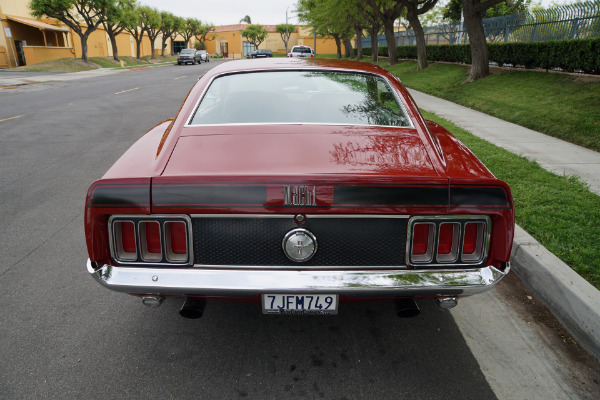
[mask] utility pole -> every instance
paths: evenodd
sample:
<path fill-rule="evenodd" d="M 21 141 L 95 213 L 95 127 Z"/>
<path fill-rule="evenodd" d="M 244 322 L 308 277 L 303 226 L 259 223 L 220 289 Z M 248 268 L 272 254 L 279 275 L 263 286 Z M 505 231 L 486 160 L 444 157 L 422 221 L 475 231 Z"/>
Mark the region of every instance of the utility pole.
<path fill-rule="evenodd" d="M 288 55 L 288 44 L 289 40 L 288 27 L 288 13 L 289 5 L 286 9 L 286 44 L 285 42 L 286 50 L 286 58 Z"/>

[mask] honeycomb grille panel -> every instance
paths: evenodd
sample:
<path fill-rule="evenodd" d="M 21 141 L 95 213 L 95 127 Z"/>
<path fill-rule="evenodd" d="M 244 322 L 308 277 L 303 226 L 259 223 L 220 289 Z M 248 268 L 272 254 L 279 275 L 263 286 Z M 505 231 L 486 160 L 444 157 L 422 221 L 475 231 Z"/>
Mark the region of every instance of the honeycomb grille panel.
<path fill-rule="evenodd" d="M 298 226 L 292 218 L 230 218 L 208 217 L 193 219 L 193 234 L 195 263 L 203 265 L 232 266 L 284 266 L 301 268 L 314 266 L 337 267 L 369 266 L 373 267 L 398 266 L 405 264 L 405 247 L 407 220 L 398 218 L 308 218 L 304 224 Z M 306 262 L 297 263 L 288 259 L 282 250 L 282 241 L 286 233 L 295 228 L 309 229 L 316 236 L 318 248 L 313 258 Z"/>

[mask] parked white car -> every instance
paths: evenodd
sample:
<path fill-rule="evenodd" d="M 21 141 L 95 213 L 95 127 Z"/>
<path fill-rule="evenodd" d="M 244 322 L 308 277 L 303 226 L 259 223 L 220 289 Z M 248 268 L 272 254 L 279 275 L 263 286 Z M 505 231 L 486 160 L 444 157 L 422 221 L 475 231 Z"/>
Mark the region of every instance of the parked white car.
<path fill-rule="evenodd" d="M 315 56 L 313 50 L 308 46 L 293 46 L 292 50 L 288 53 L 288 57 L 297 57 L 314 58 Z"/>

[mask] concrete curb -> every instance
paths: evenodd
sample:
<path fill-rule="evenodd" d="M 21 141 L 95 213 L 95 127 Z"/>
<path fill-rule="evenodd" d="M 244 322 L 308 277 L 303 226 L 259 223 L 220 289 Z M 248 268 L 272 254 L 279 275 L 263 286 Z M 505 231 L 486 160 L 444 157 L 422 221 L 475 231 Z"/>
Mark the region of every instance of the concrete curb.
<path fill-rule="evenodd" d="M 586 281 L 521 228 L 517 226 L 516 228 L 511 260 L 512 269 L 517 275 L 552 311 L 555 316 L 566 328 L 580 344 L 600 359 L 600 291 Z"/>

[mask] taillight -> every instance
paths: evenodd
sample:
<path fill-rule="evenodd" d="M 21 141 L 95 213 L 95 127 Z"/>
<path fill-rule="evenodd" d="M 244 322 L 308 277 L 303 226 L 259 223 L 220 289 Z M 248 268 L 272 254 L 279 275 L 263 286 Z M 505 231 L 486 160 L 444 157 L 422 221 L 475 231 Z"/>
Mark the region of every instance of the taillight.
<path fill-rule="evenodd" d="M 470 265 L 482 263 L 487 254 L 490 226 L 490 219 L 485 216 L 435 216 L 431 217 L 415 217 L 410 220 L 408 230 L 410 240 L 407 247 L 407 261 L 409 265 L 443 265 L 447 264 Z"/>
<path fill-rule="evenodd" d="M 452 222 L 444 222 L 439 225 L 439 235 L 437 253 L 437 258 L 438 262 L 452 262 L 457 261 L 460 235 L 460 224 Z"/>
<path fill-rule="evenodd" d="M 174 262 L 181 262 L 185 261 L 187 257 L 188 237 L 185 222 L 167 222 L 165 225 L 165 237 L 167 257 L 168 260 Z"/>
<path fill-rule="evenodd" d="M 132 261 L 137 259 L 135 224 L 131 221 L 118 221 L 113 226 L 113 232 L 115 253 L 118 258 L 125 261 Z"/>
<path fill-rule="evenodd" d="M 190 248 L 191 239 L 191 220 L 186 216 L 156 216 L 114 216 L 109 219 L 111 238 L 111 253 L 116 262 L 141 264 L 145 263 L 192 264 L 192 260 Z"/>
<path fill-rule="evenodd" d="M 413 261 L 421 263 L 426 263 L 431 261 L 433 254 L 433 247 L 435 227 L 434 223 L 415 223 L 413 226 L 412 251 Z"/>
<path fill-rule="evenodd" d="M 158 222 L 150 221 L 144 221 L 139 223 L 142 259 L 148 262 L 158 262 L 162 260 L 162 251 L 161 240 L 160 225 Z"/>
<path fill-rule="evenodd" d="M 469 222 L 465 224 L 465 230 L 462 251 L 462 262 L 477 262 L 481 259 L 483 255 L 484 233 L 485 227 L 482 222 Z"/>

